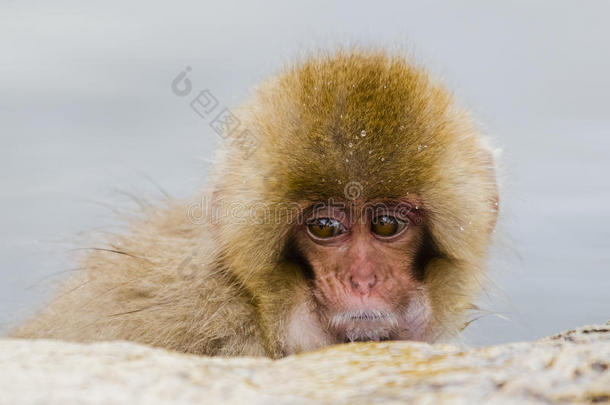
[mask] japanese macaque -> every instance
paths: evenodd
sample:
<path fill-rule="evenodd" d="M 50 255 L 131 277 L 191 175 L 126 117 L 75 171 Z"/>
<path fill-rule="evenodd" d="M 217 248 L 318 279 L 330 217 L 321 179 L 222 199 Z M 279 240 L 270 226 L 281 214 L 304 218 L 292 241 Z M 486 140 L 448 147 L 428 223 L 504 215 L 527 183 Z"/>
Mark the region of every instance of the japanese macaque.
<path fill-rule="evenodd" d="M 243 355 L 280 357 L 333 344 L 355 341 L 412 340 L 432 342 L 455 335 L 463 327 L 484 278 L 484 262 L 499 207 L 492 152 L 465 112 L 456 106 L 446 90 L 402 56 L 380 51 L 351 49 L 309 57 L 264 82 L 243 107 L 233 112 L 252 141 L 244 154 L 244 136 L 227 133 L 206 190 L 192 200 L 150 210 L 146 219 L 133 224 L 127 235 L 108 241 L 108 246 L 92 251 L 82 262 L 83 269 L 45 310 L 15 331 L 14 336 L 64 339 L 82 342 L 119 339 L 134 341 L 184 352 L 211 355 Z"/>

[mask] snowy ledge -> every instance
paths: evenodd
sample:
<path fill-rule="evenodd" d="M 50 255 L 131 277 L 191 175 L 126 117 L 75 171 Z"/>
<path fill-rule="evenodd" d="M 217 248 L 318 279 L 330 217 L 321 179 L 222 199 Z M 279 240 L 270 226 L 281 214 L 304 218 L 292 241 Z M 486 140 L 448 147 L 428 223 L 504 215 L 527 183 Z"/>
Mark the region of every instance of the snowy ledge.
<path fill-rule="evenodd" d="M 424 403 L 436 404 L 453 403 L 473 404 L 480 403 L 610 403 L 610 322 L 605 325 L 586 326 L 534 342 L 515 343 L 467 350 L 454 346 L 404 342 L 362 343 L 337 346 L 276 361 L 259 358 L 211 358 L 180 354 L 126 342 L 78 344 L 55 341 L 0 340 L 0 404 L 225 404 L 229 403 L 264 404 L 340 404 L 381 403 L 385 404 Z"/>

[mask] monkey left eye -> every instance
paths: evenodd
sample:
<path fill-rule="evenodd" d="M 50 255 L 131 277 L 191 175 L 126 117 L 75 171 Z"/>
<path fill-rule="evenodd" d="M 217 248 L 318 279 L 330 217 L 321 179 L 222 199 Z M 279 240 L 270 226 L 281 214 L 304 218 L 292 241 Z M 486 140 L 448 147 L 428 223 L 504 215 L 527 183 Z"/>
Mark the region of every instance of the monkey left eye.
<path fill-rule="evenodd" d="M 307 227 L 310 234 L 317 238 L 325 239 L 330 238 L 337 236 L 346 232 L 345 228 L 338 220 L 330 218 L 317 218 L 308 222 Z"/>
<path fill-rule="evenodd" d="M 407 227 L 408 222 L 398 218 L 391 216 L 386 215 L 382 215 L 377 217 L 372 220 L 371 227 L 372 232 L 380 236 L 385 237 L 389 237 L 397 234 Z"/>

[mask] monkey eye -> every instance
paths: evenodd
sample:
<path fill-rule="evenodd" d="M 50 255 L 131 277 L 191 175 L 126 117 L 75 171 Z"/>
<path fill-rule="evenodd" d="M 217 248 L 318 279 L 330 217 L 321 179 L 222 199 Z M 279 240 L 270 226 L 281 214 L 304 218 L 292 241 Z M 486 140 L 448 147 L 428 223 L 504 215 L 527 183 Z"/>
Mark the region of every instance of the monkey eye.
<path fill-rule="evenodd" d="M 338 220 L 331 218 L 315 218 L 307 223 L 307 227 L 310 234 L 317 238 L 325 239 L 330 238 L 337 236 L 346 232 L 345 228 Z"/>
<path fill-rule="evenodd" d="M 392 216 L 386 215 L 381 215 L 373 219 L 371 223 L 371 228 L 372 232 L 379 236 L 384 237 L 389 237 L 397 234 L 407 227 L 408 223 L 407 221 Z"/>

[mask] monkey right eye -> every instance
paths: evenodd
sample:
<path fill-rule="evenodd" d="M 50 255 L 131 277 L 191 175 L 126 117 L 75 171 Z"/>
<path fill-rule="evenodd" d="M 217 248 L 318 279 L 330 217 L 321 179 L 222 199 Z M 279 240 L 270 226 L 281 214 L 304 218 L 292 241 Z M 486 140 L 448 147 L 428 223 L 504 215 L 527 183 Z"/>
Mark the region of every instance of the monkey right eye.
<path fill-rule="evenodd" d="M 308 230 L 311 235 L 316 238 L 326 239 L 335 237 L 346 232 L 345 228 L 338 220 L 331 218 L 317 218 L 308 222 L 307 225 Z"/>

